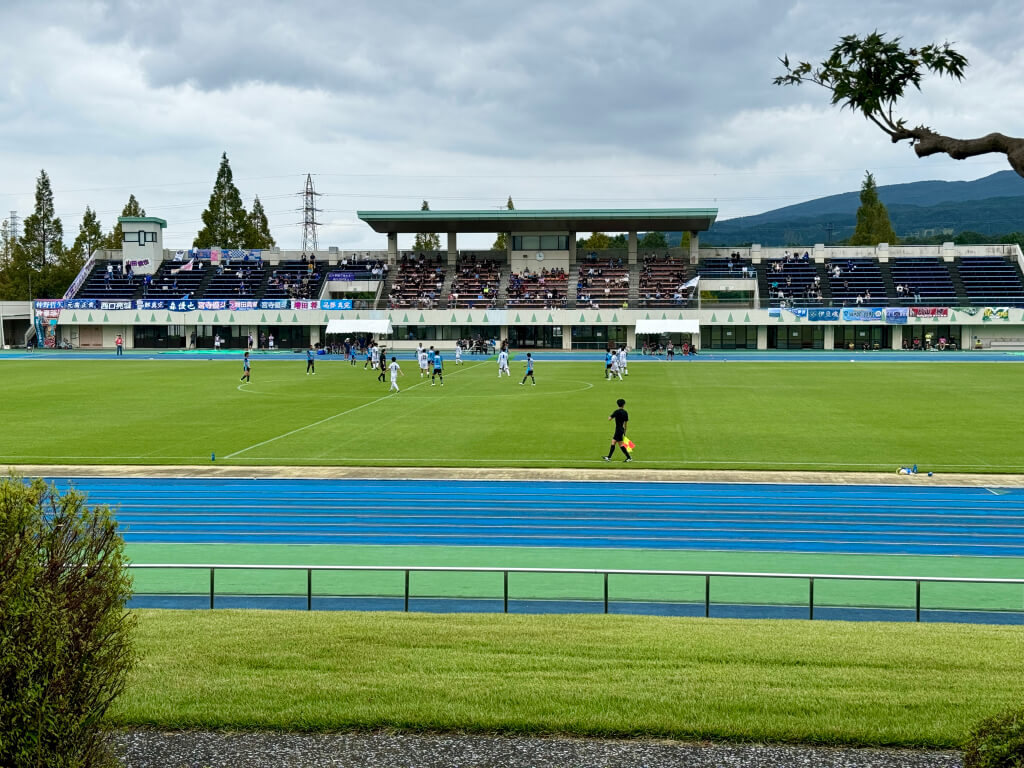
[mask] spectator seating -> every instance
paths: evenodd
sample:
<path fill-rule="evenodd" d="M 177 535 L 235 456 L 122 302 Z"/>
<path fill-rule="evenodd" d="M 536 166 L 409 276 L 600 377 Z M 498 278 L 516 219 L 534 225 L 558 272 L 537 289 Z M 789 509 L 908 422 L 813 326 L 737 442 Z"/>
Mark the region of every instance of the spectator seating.
<path fill-rule="evenodd" d="M 497 298 L 501 279 L 501 270 L 497 261 L 491 259 L 479 260 L 473 254 L 460 257 L 456 267 L 456 274 L 451 286 L 448 298 L 448 307 L 469 308 L 493 305 Z"/>
<path fill-rule="evenodd" d="M 885 283 L 877 259 L 834 259 L 827 262 L 828 279 L 834 306 L 850 306 L 859 304 L 875 306 L 883 306 L 889 303 Z"/>
<path fill-rule="evenodd" d="M 214 273 L 205 289 L 203 298 L 210 299 L 250 299 L 257 298 L 262 292 L 266 275 L 262 262 L 229 261 L 216 268 Z"/>
<path fill-rule="evenodd" d="M 439 306 L 446 274 L 446 268 L 439 254 L 433 261 L 423 254 L 413 257 L 403 256 L 399 264 L 389 292 L 389 308 L 414 308 L 428 309 Z"/>
<path fill-rule="evenodd" d="M 318 298 L 325 278 L 326 265 L 312 257 L 308 259 L 304 257 L 299 260 L 282 261 L 275 267 L 271 269 L 262 298 L 267 299 L 311 299 Z"/>
<path fill-rule="evenodd" d="M 143 277 L 139 275 L 129 278 L 123 271 L 122 263 L 117 260 L 97 260 L 89 274 L 77 292 L 75 298 L 84 299 L 115 300 L 131 300 L 140 295 L 143 282 Z"/>
<path fill-rule="evenodd" d="M 563 269 L 557 268 L 549 269 L 545 267 L 540 270 L 530 270 L 527 266 L 522 273 L 512 272 L 506 290 L 506 306 L 510 308 L 514 307 L 554 309 L 565 307 L 568 279 L 568 275 Z"/>
<path fill-rule="evenodd" d="M 1013 261 L 997 255 L 992 256 L 962 257 L 956 260 L 959 276 L 971 305 L 986 306 L 1024 306 L 1024 284 L 1019 266 Z"/>
<path fill-rule="evenodd" d="M 689 278 L 686 266 L 683 261 L 670 258 L 667 254 L 661 257 L 654 255 L 645 256 L 639 276 L 639 303 L 641 307 L 679 306 L 685 302 L 685 296 L 680 288 Z M 679 298 L 675 299 L 678 292 Z"/>
<path fill-rule="evenodd" d="M 154 275 L 149 285 L 143 284 L 142 297 L 155 300 L 175 300 L 185 298 L 195 299 L 199 297 L 204 278 L 210 273 L 211 265 L 197 259 L 190 262 L 171 261 L 164 261 Z M 193 266 L 189 269 L 182 269 L 189 264 Z"/>
<path fill-rule="evenodd" d="M 578 271 L 576 301 L 577 307 L 621 307 L 628 304 L 629 294 L 629 265 L 622 265 L 620 261 L 609 260 L 604 262 L 580 264 Z"/>
<path fill-rule="evenodd" d="M 889 302 L 897 305 L 924 304 L 933 305 L 952 306 L 958 304 L 956 291 L 946 263 L 937 257 L 912 257 L 892 259 L 888 264 L 896 294 L 895 298 Z"/>
<path fill-rule="evenodd" d="M 755 271 L 750 260 L 741 257 L 739 253 L 733 253 L 728 257 L 718 257 L 701 259 L 697 266 L 697 272 L 702 278 L 721 279 L 755 277 Z"/>
<path fill-rule="evenodd" d="M 815 264 L 809 260 L 793 256 L 789 258 L 765 260 L 762 264 L 769 298 L 768 306 L 794 306 L 805 307 L 822 306 L 824 289 Z"/>

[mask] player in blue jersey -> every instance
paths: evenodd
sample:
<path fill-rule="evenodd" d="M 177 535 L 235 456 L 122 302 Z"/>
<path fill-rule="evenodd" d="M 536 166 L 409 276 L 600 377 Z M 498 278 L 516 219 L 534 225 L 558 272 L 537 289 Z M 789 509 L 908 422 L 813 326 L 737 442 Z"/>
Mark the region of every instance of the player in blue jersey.
<path fill-rule="evenodd" d="M 315 374 L 315 360 L 314 351 L 312 346 L 306 349 L 307 366 L 306 375 Z"/>
<path fill-rule="evenodd" d="M 608 381 L 612 378 L 611 373 L 613 357 L 611 351 L 606 349 L 605 362 L 605 377 Z"/>
<path fill-rule="evenodd" d="M 431 386 L 434 386 L 434 378 L 440 378 L 440 386 L 443 386 L 443 363 L 442 356 L 439 350 L 434 354 L 433 361 L 433 372 L 431 378 Z"/>
<path fill-rule="evenodd" d="M 240 381 L 250 382 L 251 367 L 251 363 L 248 350 L 244 355 L 243 360 L 243 374 Z"/>
<path fill-rule="evenodd" d="M 520 384 L 525 386 L 525 382 L 528 377 L 532 380 L 532 385 L 535 386 L 536 382 L 534 376 L 534 361 L 531 353 L 527 353 L 526 360 L 526 372 L 523 379 Z"/>

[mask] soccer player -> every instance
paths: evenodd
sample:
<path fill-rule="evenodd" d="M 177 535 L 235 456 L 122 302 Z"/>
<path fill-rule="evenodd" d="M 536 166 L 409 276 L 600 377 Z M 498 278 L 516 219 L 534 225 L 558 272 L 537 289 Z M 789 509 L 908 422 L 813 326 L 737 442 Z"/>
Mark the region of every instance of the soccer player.
<path fill-rule="evenodd" d="M 382 347 L 380 349 L 380 356 L 379 373 L 377 380 L 381 382 L 385 382 L 385 370 L 387 369 L 386 362 L 387 361 L 386 354 L 386 348 Z"/>
<path fill-rule="evenodd" d="M 314 351 L 312 345 L 306 350 L 307 366 L 306 375 L 315 374 L 315 362 Z"/>
<path fill-rule="evenodd" d="M 398 374 L 404 375 L 399 365 L 395 356 L 392 356 L 390 365 L 388 366 L 390 371 L 390 384 L 389 393 L 392 389 L 396 392 L 400 392 L 397 381 Z"/>
<path fill-rule="evenodd" d="M 627 349 L 624 345 L 620 347 L 618 354 L 618 364 L 620 373 L 625 376 L 628 376 Z"/>
<path fill-rule="evenodd" d="M 523 379 L 519 384 L 524 385 L 528 376 L 531 380 L 534 387 L 536 383 L 534 376 L 534 362 L 531 353 L 527 353 L 526 360 L 526 372 Z"/>
<path fill-rule="evenodd" d="M 617 401 L 618 408 L 609 416 L 609 420 L 615 420 L 615 429 L 608 455 L 603 457 L 603 461 L 610 461 L 614 453 L 616 446 L 618 446 L 626 457 L 625 462 L 631 462 L 632 458 L 624 445 L 626 429 L 628 422 L 628 413 L 624 408 L 625 404 L 625 400 L 620 398 Z"/>
<path fill-rule="evenodd" d="M 431 345 L 429 348 L 427 355 L 428 363 L 428 370 L 432 370 L 434 361 L 435 353 L 434 347 Z"/>
<path fill-rule="evenodd" d="M 610 380 L 617 376 L 620 381 L 622 380 L 622 374 L 619 368 L 618 356 L 616 352 L 612 351 L 610 354 L 608 375 Z"/>
<path fill-rule="evenodd" d="M 610 380 L 612 376 L 611 372 L 612 360 L 613 356 L 610 350 L 606 349 L 605 362 L 605 376 L 606 380 Z"/>
<path fill-rule="evenodd" d="M 455 365 L 461 365 L 462 359 L 461 361 L 461 356 L 462 352 L 461 345 L 457 343 L 455 349 L 454 355 L 455 355 Z"/>
<path fill-rule="evenodd" d="M 428 375 L 428 363 L 427 352 L 420 346 L 418 354 L 418 362 L 421 379 Z"/>
<path fill-rule="evenodd" d="M 243 374 L 240 381 L 244 381 L 248 383 L 250 381 L 251 367 L 251 363 L 248 350 L 244 355 L 243 360 Z"/>
<path fill-rule="evenodd" d="M 503 347 L 498 355 L 498 363 L 499 367 L 498 376 L 500 378 L 503 372 L 509 376 L 511 375 L 508 363 L 508 357 L 509 357 L 507 349 Z"/>
<path fill-rule="evenodd" d="M 386 358 L 381 358 L 381 348 L 375 341 L 371 346 L 371 368 L 374 369 L 380 368 L 382 371 L 386 363 Z"/>
<path fill-rule="evenodd" d="M 431 386 L 434 386 L 434 378 L 436 377 L 440 378 L 440 386 L 443 386 L 443 363 L 442 356 L 439 350 L 434 354 L 433 365 L 433 372 L 431 378 Z"/>
<path fill-rule="evenodd" d="M 373 363 L 373 353 L 376 348 L 375 344 L 371 342 L 367 342 L 367 345 L 365 351 L 365 355 L 364 370 Z"/>

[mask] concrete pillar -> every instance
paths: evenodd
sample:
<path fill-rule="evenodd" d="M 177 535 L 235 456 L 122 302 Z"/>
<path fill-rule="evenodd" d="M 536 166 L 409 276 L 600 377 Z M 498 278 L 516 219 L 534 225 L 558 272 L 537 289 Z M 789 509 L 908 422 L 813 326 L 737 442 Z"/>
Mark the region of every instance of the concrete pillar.
<path fill-rule="evenodd" d="M 637 231 L 628 231 L 628 263 L 632 265 L 637 263 L 637 254 L 638 246 Z"/>
<path fill-rule="evenodd" d="M 827 325 L 824 327 L 823 342 L 823 348 L 826 350 L 834 350 L 835 338 L 835 326 L 831 325 Z"/>
<path fill-rule="evenodd" d="M 398 249 L 397 242 L 398 240 L 396 232 L 389 232 L 387 236 L 388 248 L 388 263 L 393 266 L 397 263 Z"/>
<path fill-rule="evenodd" d="M 320 325 L 315 325 L 310 327 L 310 344 L 315 346 L 317 344 L 321 342 Z"/>
<path fill-rule="evenodd" d="M 447 262 L 449 267 L 454 267 L 457 262 L 457 232 L 447 232 Z"/>
<path fill-rule="evenodd" d="M 568 234 L 568 240 L 569 260 L 570 264 L 576 263 L 577 257 L 576 234 L 577 232 L 571 231 Z"/>
<path fill-rule="evenodd" d="M 636 336 L 635 325 L 633 326 L 627 326 L 626 331 L 626 343 L 627 349 L 631 350 L 635 350 L 636 346 Z"/>
<path fill-rule="evenodd" d="M 900 325 L 891 325 L 891 349 L 896 350 L 901 350 L 902 348 L 904 326 Z"/>
<path fill-rule="evenodd" d="M 562 326 L 562 350 L 571 350 L 572 340 L 572 326 Z"/>
<path fill-rule="evenodd" d="M 757 327 L 757 350 L 766 350 L 768 347 L 767 343 L 768 339 L 768 327 L 763 325 Z"/>
<path fill-rule="evenodd" d="M 699 260 L 699 236 L 698 232 L 690 232 L 690 265 L 696 265 Z"/>

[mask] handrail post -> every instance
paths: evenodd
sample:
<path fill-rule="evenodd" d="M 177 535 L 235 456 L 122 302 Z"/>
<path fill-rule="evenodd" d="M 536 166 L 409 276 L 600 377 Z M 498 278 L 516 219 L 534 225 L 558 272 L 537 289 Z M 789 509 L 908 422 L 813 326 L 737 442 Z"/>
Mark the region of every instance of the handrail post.
<path fill-rule="evenodd" d="M 214 599 L 215 589 L 215 568 L 211 567 L 210 570 L 210 585 L 209 606 L 211 610 L 214 609 L 215 597 Z"/>
<path fill-rule="evenodd" d="M 312 567 L 307 570 L 307 611 L 312 611 Z"/>
<path fill-rule="evenodd" d="M 710 615 L 710 573 L 705 576 L 705 616 L 707 619 Z"/>
<path fill-rule="evenodd" d="M 606 571 L 604 574 L 604 613 L 607 614 L 609 613 L 609 575 Z"/>
<path fill-rule="evenodd" d="M 506 569 L 503 573 L 503 609 L 504 613 L 508 614 L 508 572 Z"/>
<path fill-rule="evenodd" d="M 410 572 L 407 568 L 405 571 L 404 603 L 404 611 L 407 612 L 409 611 L 409 603 L 410 581 Z"/>
<path fill-rule="evenodd" d="M 809 581 L 809 620 L 814 620 L 814 578 L 810 576 Z"/>
<path fill-rule="evenodd" d="M 916 590 L 915 608 L 916 622 L 920 622 L 921 606 L 921 584 L 920 580 L 916 580 Z"/>

